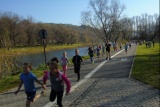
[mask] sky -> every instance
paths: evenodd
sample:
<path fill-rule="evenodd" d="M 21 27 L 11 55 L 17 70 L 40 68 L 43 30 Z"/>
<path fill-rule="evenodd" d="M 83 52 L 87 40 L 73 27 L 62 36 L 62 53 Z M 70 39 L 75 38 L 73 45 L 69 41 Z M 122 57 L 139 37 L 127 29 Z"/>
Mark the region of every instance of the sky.
<path fill-rule="evenodd" d="M 32 17 L 36 22 L 53 23 L 69 24 L 76 25 L 81 25 L 81 14 L 82 12 L 87 10 L 89 6 L 89 1 L 91 0 L 1 0 L 0 3 L 0 13 L 8 12 L 12 12 L 17 14 L 25 18 Z M 126 7 L 126 8 L 123 13 L 125 15 L 129 17 L 137 16 L 141 16 L 141 14 L 148 13 L 146 14 L 152 15 L 156 13 L 157 14 L 159 14 L 159 0 L 119 0 L 122 5 L 123 3 Z"/>

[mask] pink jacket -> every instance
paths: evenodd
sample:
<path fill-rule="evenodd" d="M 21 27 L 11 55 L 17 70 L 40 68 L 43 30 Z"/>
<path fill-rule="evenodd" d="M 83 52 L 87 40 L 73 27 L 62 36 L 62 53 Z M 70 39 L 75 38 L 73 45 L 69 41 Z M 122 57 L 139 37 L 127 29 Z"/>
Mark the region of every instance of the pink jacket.
<path fill-rule="evenodd" d="M 66 85 L 66 92 L 70 92 L 71 86 L 70 82 L 66 76 L 59 71 L 59 76 L 58 77 L 64 81 Z M 46 84 L 47 79 L 50 78 L 50 72 L 48 71 L 44 71 L 43 79 L 43 83 Z"/>

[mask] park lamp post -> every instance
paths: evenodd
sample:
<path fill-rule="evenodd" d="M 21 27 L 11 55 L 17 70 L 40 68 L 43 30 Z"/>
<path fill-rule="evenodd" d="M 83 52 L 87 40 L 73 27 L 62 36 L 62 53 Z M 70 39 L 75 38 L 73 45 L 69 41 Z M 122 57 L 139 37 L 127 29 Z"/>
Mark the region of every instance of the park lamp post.
<path fill-rule="evenodd" d="M 47 68 L 46 59 L 46 51 L 45 53 L 46 44 L 47 32 L 45 29 L 41 29 L 39 32 L 39 36 L 42 41 L 43 41 L 44 53 L 45 64 Z"/>

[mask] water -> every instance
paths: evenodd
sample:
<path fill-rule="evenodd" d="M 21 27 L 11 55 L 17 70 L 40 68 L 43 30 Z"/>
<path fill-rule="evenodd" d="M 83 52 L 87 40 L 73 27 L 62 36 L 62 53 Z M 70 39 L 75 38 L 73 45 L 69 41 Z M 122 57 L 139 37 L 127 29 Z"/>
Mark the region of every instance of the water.
<path fill-rule="evenodd" d="M 37 54 L 31 54 L 21 55 L 20 58 L 20 64 L 17 65 L 21 66 L 22 66 L 22 65 L 24 62 L 31 63 L 33 68 L 36 68 L 41 64 L 45 62 L 44 55 L 44 53 L 39 53 Z M 60 60 L 63 55 L 63 53 L 64 51 L 67 52 L 67 56 L 68 58 L 72 58 L 75 54 L 75 49 L 64 49 L 64 50 L 54 51 L 46 52 L 46 57 L 47 63 L 51 58 L 56 57 Z M 88 55 L 88 52 L 87 51 L 88 47 L 84 47 L 82 48 L 78 48 L 79 50 L 79 55 L 84 56 Z"/>

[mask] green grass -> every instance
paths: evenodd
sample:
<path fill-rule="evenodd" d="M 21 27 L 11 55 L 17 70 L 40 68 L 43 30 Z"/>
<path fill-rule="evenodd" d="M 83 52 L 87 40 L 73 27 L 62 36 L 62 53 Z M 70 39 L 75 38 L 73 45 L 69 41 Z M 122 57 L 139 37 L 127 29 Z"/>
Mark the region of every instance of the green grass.
<path fill-rule="evenodd" d="M 10 89 L 18 86 L 19 82 L 20 82 L 19 77 L 22 72 L 22 68 L 21 71 L 21 73 L 10 76 L 6 76 L 6 77 L 0 79 L 0 93 L 2 93 Z M 47 68 L 46 68 L 45 64 L 40 64 L 38 68 L 32 70 L 33 73 L 38 77 L 42 77 L 43 75 L 43 71 L 49 69 Z M 83 60 L 85 60 L 89 58 L 89 56 L 82 56 Z M 72 62 L 72 58 L 68 59 L 70 60 L 70 64 L 67 66 L 73 66 Z M 61 70 L 60 64 L 59 66 L 59 70 Z"/>
<path fill-rule="evenodd" d="M 146 48 L 145 44 L 138 46 L 136 51 L 136 55 L 133 68 L 131 77 L 135 78 L 135 79 L 147 84 L 148 84 L 156 88 L 160 89 L 160 68 L 159 70 L 160 62 L 160 54 L 159 50 L 160 45 L 159 44 L 155 44 L 155 47 L 147 48 Z"/>
<path fill-rule="evenodd" d="M 44 51 L 43 46 L 36 46 L 34 47 L 26 47 L 16 48 L 12 48 L 8 50 L 4 48 L 0 48 L 0 54 L 5 56 L 8 55 L 12 56 L 17 55 L 25 54 L 32 53 L 39 53 Z M 47 45 L 45 49 L 47 50 L 45 51 L 52 51 L 56 50 L 69 49 L 80 47 L 88 46 L 91 44 L 89 43 L 84 43 L 82 44 L 65 45 Z"/>
<path fill-rule="evenodd" d="M 1 93 L 9 89 L 18 85 L 19 83 L 19 76 L 8 76 L 6 77 L 1 80 L 0 81 L 0 93 Z"/>
<path fill-rule="evenodd" d="M 19 59 L 21 55 L 26 54 L 31 54 L 42 53 L 44 51 L 43 46 L 36 46 L 34 47 L 21 47 L 11 48 L 8 50 L 5 48 L 0 48 L 0 78 L 7 75 L 13 74 L 16 70 L 14 70 L 16 65 L 15 63 L 15 59 L 19 60 L 21 59 Z M 47 45 L 46 50 L 47 51 L 53 51 L 65 49 L 75 49 L 75 48 L 88 46 L 91 44 L 89 43 L 79 43 L 81 44 L 66 45 L 67 44 L 61 45 Z"/>

